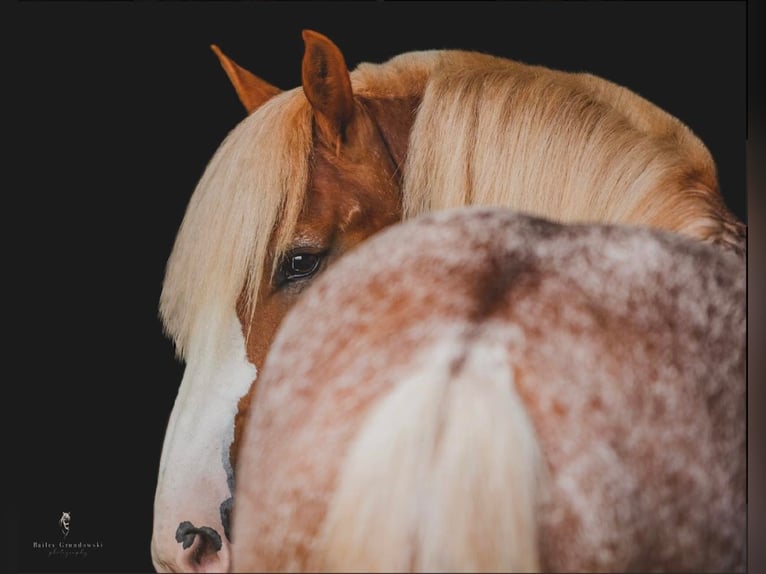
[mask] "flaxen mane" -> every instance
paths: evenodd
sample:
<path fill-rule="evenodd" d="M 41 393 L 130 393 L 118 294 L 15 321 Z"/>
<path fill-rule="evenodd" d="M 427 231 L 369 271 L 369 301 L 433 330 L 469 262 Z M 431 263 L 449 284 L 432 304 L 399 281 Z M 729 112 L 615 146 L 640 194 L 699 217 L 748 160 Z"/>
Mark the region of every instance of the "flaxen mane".
<path fill-rule="evenodd" d="M 724 208 L 719 195 L 714 161 L 702 142 L 680 121 L 628 90 L 591 74 L 570 74 L 483 55 L 446 52 L 438 72 L 430 78 L 412 131 L 404 181 L 404 218 L 439 209 L 473 204 L 503 206 L 565 222 L 615 222 L 641 224 L 674 230 L 704 240 L 738 244 L 736 220 Z"/>
<path fill-rule="evenodd" d="M 588 74 L 568 74 L 475 53 L 452 51 L 430 51 L 402 54 L 382 64 L 362 64 L 350 74 L 355 95 L 378 100 L 410 98 L 419 102 L 403 173 L 403 207 L 405 219 L 432 210 L 468 204 L 501 205 L 562 221 L 591 221 L 640 223 L 674 230 L 705 240 L 743 246 L 743 228 L 724 207 L 717 189 L 714 161 L 702 143 L 680 122 L 624 88 Z M 264 261 L 272 233 L 277 232 L 275 263 L 286 249 L 304 201 L 311 162 L 312 139 L 311 108 L 300 87 L 274 97 L 233 129 L 211 160 L 190 201 L 169 260 L 159 308 L 167 333 L 174 339 L 179 356 L 188 357 L 192 347 L 206 354 L 217 348 L 224 316 L 231 312 L 244 286 L 246 296 L 253 298 L 264 272 Z"/>

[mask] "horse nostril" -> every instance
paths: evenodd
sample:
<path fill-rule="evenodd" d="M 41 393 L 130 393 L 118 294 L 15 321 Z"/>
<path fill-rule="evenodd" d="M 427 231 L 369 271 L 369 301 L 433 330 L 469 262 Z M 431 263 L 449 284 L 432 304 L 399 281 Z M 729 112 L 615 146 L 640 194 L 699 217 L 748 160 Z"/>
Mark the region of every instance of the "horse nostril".
<path fill-rule="evenodd" d="M 220 515 L 225 535 L 227 540 L 231 541 L 230 526 L 231 513 L 233 504 L 233 497 L 230 497 L 223 502 L 220 506 Z"/>
<path fill-rule="evenodd" d="M 183 549 L 186 550 L 192 548 L 191 560 L 198 565 L 202 564 L 206 559 L 211 557 L 221 550 L 222 542 L 220 535 L 215 529 L 206 526 L 196 527 L 189 521 L 185 521 L 180 523 L 177 529 L 175 537 L 176 541 L 181 543 Z"/>

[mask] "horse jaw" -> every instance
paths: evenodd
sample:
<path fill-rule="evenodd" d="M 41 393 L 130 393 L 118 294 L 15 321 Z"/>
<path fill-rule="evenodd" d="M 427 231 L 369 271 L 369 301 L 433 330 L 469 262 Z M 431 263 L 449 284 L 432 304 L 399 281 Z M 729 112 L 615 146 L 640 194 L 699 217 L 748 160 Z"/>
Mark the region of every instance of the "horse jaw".
<path fill-rule="evenodd" d="M 247 361 L 244 338 L 237 316 L 232 311 L 223 351 L 216 357 L 190 356 L 169 421 L 162 450 L 154 507 L 154 522 L 151 549 L 153 564 L 158 571 L 228 571 L 230 564 L 230 542 L 228 538 L 228 525 L 223 525 L 222 506 L 234 495 L 233 472 L 229 459 L 229 450 L 234 434 L 234 422 L 240 397 L 248 392 L 257 375 L 256 367 Z M 190 523 L 195 528 L 211 527 L 220 537 L 220 550 L 214 551 L 208 539 L 207 548 L 202 535 L 193 536 L 185 541 L 192 543 L 184 549 L 179 531 L 182 523 Z"/>

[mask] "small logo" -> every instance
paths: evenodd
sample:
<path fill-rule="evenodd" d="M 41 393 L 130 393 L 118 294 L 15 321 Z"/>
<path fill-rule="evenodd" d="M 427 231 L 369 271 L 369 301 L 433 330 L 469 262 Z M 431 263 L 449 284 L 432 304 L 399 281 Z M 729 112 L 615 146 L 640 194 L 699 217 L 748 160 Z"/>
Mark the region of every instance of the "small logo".
<path fill-rule="evenodd" d="M 87 558 L 91 553 L 101 551 L 104 547 L 103 542 L 99 539 L 88 538 L 84 539 L 75 532 L 73 541 L 69 539 L 71 523 L 71 512 L 62 512 L 57 523 L 60 534 L 57 541 L 53 538 L 32 541 L 31 546 L 34 551 L 45 555 L 50 559 L 57 559 Z M 52 524 L 55 514 L 51 515 L 52 510 L 46 513 Z M 81 519 L 88 521 L 88 516 L 80 513 Z M 78 530 L 79 534 L 83 532 L 82 526 Z"/>
<path fill-rule="evenodd" d="M 69 533 L 70 529 L 70 522 L 71 518 L 69 512 L 62 512 L 62 515 L 59 521 L 59 527 L 65 539 Z"/>

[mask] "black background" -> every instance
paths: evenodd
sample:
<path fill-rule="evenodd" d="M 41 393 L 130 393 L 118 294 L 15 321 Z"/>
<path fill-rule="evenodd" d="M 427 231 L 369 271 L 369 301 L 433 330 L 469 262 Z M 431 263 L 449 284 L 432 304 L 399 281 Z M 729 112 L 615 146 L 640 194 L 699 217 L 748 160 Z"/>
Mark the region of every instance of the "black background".
<path fill-rule="evenodd" d="M 681 119 L 709 146 L 718 164 L 722 190 L 732 211 L 746 220 L 746 4 L 741 2 L 567 2 L 334 3 L 218 2 L 34 3 L 14 3 L 4 19 L 8 34 L 2 62 L 14 81 L 4 83 L 5 115 L 6 170 L 13 176 L 3 191 L 6 246 L 15 271 L 7 276 L 9 316 L 18 318 L 10 358 L 20 366 L 4 385 L 23 391 L 21 399 L 6 402 L 6 417 L 19 407 L 24 423 L 6 431 L 7 444 L 18 445 L 20 465 L 9 465 L 7 472 L 19 485 L 3 503 L 11 512 L 11 571 L 149 571 L 153 496 L 164 430 L 183 370 L 156 316 L 164 267 L 188 199 L 210 156 L 245 113 L 209 45 L 214 42 L 239 63 L 283 90 L 299 85 L 303 27 L 318 30 L 337 42 L 351 68 L 361 61 L 381 61 L 407 50 L 450 48 L 473 49 L 566 70 L 592 72 L 629 87 Z M 51 558 L 33 547 L 33 542 L 59 542 L 57 523 L 62 511 L 72 512 L 72 541 L 101 542 L 104 546 L 84 559 Z"/>

